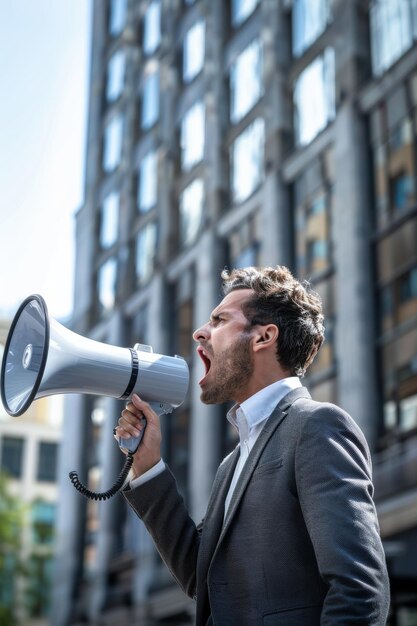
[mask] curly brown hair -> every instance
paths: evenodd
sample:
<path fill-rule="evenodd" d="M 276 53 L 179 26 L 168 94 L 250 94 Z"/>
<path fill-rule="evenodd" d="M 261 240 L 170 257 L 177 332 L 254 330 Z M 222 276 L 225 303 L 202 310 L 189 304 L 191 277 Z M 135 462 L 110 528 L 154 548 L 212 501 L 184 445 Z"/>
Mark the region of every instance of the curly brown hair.
<path fill-rule="evenodd" d="M 286 266 L 277 266 L 275 267 L 249 267 L 230 270 L 225 269 L 221 274 L 224 295 L 239 289 L 252 289 L 254 293 L 242 306 L 243 312 L 248 321 L 248 326 L 274 324 L 279 328 L 277 347 L 277 359 L 281 366 L 293 375 L 302 377 L 316 355 L 324 340 L 324 331 L 322 305 L 319 295 L 312 291 L 307 281 L 299 282 Z"/>

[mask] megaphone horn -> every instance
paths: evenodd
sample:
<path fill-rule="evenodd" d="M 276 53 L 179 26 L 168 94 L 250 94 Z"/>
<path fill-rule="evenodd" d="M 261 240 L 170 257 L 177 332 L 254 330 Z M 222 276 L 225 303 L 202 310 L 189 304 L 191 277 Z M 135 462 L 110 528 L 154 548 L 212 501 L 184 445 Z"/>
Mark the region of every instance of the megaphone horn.
<path fill-rule="evenodd" d="M 137 344 L 132 348 L 123 348 L 102 343 L 79 335 L 69 330 L 54 319 L 49 317 L 45 300 L 39 295 L 30 295 L 20 306 L 12 322 L 6 342 L 1 371 L 1 398 L 6 411 L 10 416 L 18 416 L 25 412 L 35 399 L 55 394 L 74 393 L 102 395 L 127 401 L 135 392 L 151 405 L 158 414 L 169 413 L 184 401 L 189 383 L 189 372 L 187 364 L 181 357 L 155 354 L 150 346 Z M 132 438 L 118 442 L 129 454 L 135 453 L 141 438 Z"/>

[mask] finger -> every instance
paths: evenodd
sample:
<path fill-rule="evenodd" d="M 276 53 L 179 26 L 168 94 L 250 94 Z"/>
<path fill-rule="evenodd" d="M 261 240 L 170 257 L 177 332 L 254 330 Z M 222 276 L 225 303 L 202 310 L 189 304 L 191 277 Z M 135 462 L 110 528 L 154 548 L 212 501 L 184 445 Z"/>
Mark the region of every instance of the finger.
<path fill-rule="evenodd" d="M 119 417 L 118 425 L 116 428 L 116 432 L 117 436 L 124 438 L 134 437 L 138 437 L 145 426 L 145 420 L 143 420 L 143 417 L 139 418 L 130 414 L 126 416 L 123 415 L 120 419 Z"/>
<path fill-rule="evenodd" d="M 138 415 L 142 413 L 142 411 L 136 407 L 134 403 L 131 401 L 127 403 L 125 409 L 134 415 Z"/>
<path fill-rule="evenodd" d="M 137 410 L 140 411 L 149 423 L 155 422 L 153 423 L 159 423 L 159 418 L 157 414 L 148 403 L 144 401 L 135 393 L 132 397 L 132 401 Z"/>

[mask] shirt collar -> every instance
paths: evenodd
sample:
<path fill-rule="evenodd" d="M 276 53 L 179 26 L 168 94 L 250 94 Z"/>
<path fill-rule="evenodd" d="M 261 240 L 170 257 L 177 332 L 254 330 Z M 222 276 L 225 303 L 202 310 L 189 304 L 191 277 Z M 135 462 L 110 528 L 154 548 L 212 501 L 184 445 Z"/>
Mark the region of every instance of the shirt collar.
<path fill-rule="evenodd" d="M 302 386 L 298 377 L 288 377 L 277 381 L 265 387 L 240 404 L 236 404 L 231 408 L 227 414 L 227 418 L 231 424 L 235 426 L 239 432 L 243 426 L 249 431 L 254 427 L 267 419 L 280 401 L 289 391 Z"/>

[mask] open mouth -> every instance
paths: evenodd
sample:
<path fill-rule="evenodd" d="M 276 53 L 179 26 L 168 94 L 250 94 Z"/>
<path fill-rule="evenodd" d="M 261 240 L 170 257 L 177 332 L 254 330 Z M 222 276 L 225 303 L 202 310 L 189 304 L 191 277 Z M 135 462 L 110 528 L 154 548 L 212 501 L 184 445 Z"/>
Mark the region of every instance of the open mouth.
<path fill-rule="evenodd" d="M 204 349 L 201 345 L 197 349 L 197 353 L 198 353 L 203 363 L 205 368 L 205 372 L 204 376 L 200 379 L 199 384 L 202 384 L 209 372 L 211 367 L 211 360 L 209 354 Z"/>

